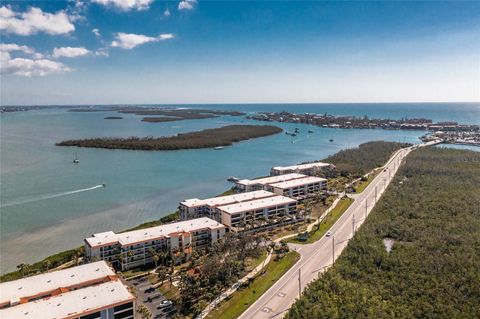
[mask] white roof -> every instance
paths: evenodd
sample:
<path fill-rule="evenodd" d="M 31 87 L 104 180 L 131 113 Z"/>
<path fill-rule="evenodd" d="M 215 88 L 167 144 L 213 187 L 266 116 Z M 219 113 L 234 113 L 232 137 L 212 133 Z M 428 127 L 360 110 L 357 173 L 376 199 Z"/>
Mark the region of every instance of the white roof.
<path fill-rule="evenodd" d="M 263 198 L 276 195 L 275 194 L 264 190 L 242 193 L 231 195 L 210 198 L 201 200 L 196 198 L 184 200 L 181 204 L 188 207 L 211 206 L 211 207 L 224 205 L 247 201 L 259 198 Z"/>
<path fill-rule="evenodd" d="M 272 168 L 275 170 L 284 171 L 288 170 L 287 171 L 291 170 L 291 171 L 307 169 L 318 167 L 318 168 L 330 166 L 332 164 L 321 162 L 316 162 L 312 163 L 309 163 L 296 165 L 288 166 L 278 166 Z"/>
<path fill-rule="evenodd" d="M 117 234 L 113 233 L 116 237 L 116 241 L 122 245 L 126 245 L 143 242 L 145 241 L 158 239 L 164 237 L 169 237 L 171 234 L 183 232 L 190 232 L 207 228 L 214 229 L 226 227 L 225 226 L 207 217 L 200 218 L 189 220 L 173 223 L 142 229 Z M 105 233 L 95 234 L 91 237 L 85 239 L 92 247 L 104 245 L 110 243 L 114 240 L 109 234 L 113 232 L 107 232 Z M 108 240 L 104 242 L 105 234 L 108 234 Z"/>
<path fill-rule="evenodd" d="M 217 207 L 218 209 L 229 214 L 232 214 L 247 211 L 266 208 L 274 206 L 291 204 L 296 202 L 296 200 L 283 196 L 275 196 L 271 197 L 245 202 Z"/>
<path fill-rule="evenodd" d="M 13 281 L 5 282 L 0 284 L 0 304 L 19 301 L 20 298 L 38 295 L 38 294 L 55 290 L 61 287 L 67 287 L 115 275 L 112 269 L 103 261 L 99 261 L 74 267 L 33 276 Z M 13 318 L 11 317 L 6 317 L 0 316 L 2 318 Z"/>
<path fill-rule="evenodd" d="M 88 312 L 97 311 L 110 308 L 116 305 L 135 299 L 126 288 L 119 280 L 109 282 L 63 293 L 55 296 L 21 304 L 7 308 L 0 309 L 0 318 L 11 319 L 17 318 L 26 319 L 49 319 L 76 318 Z"/>
<path fill-rule="evenodd" d="M 251 185 L 262 184 L 262 185 L 276 183 L 289 180 L 301 178 L 306 176 L 306 175 L 294 173 L 282 175 L 275 176 L 271 176 L 252 180 L 248 179 L 238 180 L 237 184 L 247 185 Z"/>
<path fill-rule="evenodd" d="M 308 176 L 308 177 L 292 180 L 287 181 L 273 184 L 270 184 L 270 186 L 282 189 L 286 189 L 294 187 L 317 183 L 325 182 L 326 180 L 327 179 L 312 176 Z"/>

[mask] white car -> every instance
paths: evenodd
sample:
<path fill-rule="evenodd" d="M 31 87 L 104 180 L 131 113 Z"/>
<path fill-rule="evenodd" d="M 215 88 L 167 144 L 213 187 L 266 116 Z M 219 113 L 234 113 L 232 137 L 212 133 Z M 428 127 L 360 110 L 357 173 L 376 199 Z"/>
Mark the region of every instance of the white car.
<path fill-rule="evenodd" d="M 330 237 L 332 234 L 329 230 L 326 234 L 326 237 Z"/>
<path fill-rule="evenodd" d="M 168 300 L 164 300 L 161 302 L 160 303 L 158 308 L 165 308 L 171 306 L 173 304 L 172 301 Z"/>

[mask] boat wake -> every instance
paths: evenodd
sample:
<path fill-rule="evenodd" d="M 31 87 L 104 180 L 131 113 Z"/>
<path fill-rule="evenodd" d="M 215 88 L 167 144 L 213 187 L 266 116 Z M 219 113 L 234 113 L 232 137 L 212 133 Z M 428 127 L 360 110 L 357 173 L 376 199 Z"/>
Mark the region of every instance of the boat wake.
<path fill-rule="evenodd" d="M 60 193 L 45 195 L 34 198 L 27 199 L 13 202 L 0 205 L 0 208 L 8 207 L 13 206 L 25 204 L 33 202 L 51 199 L 59 197 L 67 196 L 83 192 L 85 192 L 105 187 L 105 184 L 100 184 L 87 188 L 70 191 Z"/>

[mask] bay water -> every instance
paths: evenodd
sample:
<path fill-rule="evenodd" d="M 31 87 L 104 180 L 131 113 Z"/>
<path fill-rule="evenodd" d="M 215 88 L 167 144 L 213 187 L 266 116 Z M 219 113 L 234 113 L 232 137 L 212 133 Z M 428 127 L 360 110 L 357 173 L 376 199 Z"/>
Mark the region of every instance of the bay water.
<path fill-rule="evenodd" d="M 220 150 L 206 149 L 170 151 L 140 151 L 95 149 L 55 146 L 56 142 L 68 139 L 98 137 L 165 136 L 234 124 L 266 124 L 241 117 L 223 116 L 216 118 L 160 123 L 141 122 L 141 116 L 104 111 L 100 112 L 69 112 L 64 109 L 54 108 L 24 112 L 3 113 L 1 117 L 0 160 L 0 273 L 11 271 L 20 263 L 31 263 L 54 253 L 83 245 L 83 238 L 97 232 L 112 230 L 117 231 L 159 218 L 177 209 L 179 202 L 186 198 L 215 196 L 229 188 L 228 177 L 250 178 L 267 175 L 272 166 L 293 164 L 322 159 L 344 148 L 355 147 L 364 142 L 378 140 L 418 143 L 423 131 L 413 131 L 353 129 L 330 129 L 300 124 L 272 123 L 289 131 L 299 127 L 300 133 L 294 138 L 281 134 L 241 142 Z M 222 105 L 174 105 L 180 107 L 234 110 L 249 112 L 263 111 L 276 112 L 285 110 L 290 112 L 364 116 L 393 119 L 422 117 L 440 121 L 451 120 L 467 124 L 480 124 L 480 105 L 473 103 L 412 103 L 408 104 L 274 104 Z M 123 116 L 122 120 L 105 120 L 104 116 Z M 80 163 L 71 163 L 77 155 Z"/>

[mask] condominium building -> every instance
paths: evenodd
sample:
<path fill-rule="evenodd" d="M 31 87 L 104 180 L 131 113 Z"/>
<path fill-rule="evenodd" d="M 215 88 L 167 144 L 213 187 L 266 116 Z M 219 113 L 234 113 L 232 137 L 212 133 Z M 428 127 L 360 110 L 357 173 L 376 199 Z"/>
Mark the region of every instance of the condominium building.
<path fill-rule="evenodd" d="M 193 249 L 202 248 L 210 245 L 224 236 L 226 231 L 226 227 L 218 222 L 209 218 L 203 217 L 149 228 L 136 230 L 117 234 L 111 231 L 95 234 L 84 240 L 85 248 L 85 256 L 87 260 L 105 260 L 111 262 L 122 270 L 126 270 L 140 266 L 153 263 L 153 252 L 161 252 L 168 256 L 182 252 L 189 254 Z"/>
<path fill-rule="evenodd" d="M 297 173 L 312 176 L 324 171 L 335 169 L 335 166 L 332 164 L 320 162 L 316 162 L 312 163 L 302 164 L 290 166 L 281 167 L 283 166 L 272 167 L 270 174 L 271 176 L 275 176 L 293 173 Z"/>
<path fill-rule="evenodd" d="M 288 197 L 276 195 L 278 196 L 275 196 L 238 203 L 222 206 L 216 208 L 221 215 L 222 224 L 224 224 L 234 231 L 239 231 L 246 230 L 249 228 L 260 228 L 269 225 L 294 221 L 295 217 L 297 201 Z"/>
<path fill-rule="evenodd" d="M 322 190 L 326 189 L 327 185 L 327 181 L 326 179 L 313 176 L 307 176 L 305 177 L 276 183 L 268 184 L 268 189 L 277 194 L 301 200 L 317 193 Z"/>
<path fill-rule="evenodd" d="M 323 178 L 295 173 L 291 173 L 289 174 L 272 176 L 268 177 L 250 180 L 248 179 L 239 180 L 236 182 L 235 189 L 240 192 L 244 191 L 248 191 L 256 189 L 262 189 L 266 191 L 275 193 L 276 194 L 294 198 L 298 200 L 301 200 L 327 188 L 327 180 Z"/>
<path fill-rule="evenodd" d="M 19 318 L 28 319 L 134 319 L 135 298 L 107 264 L 103 261 L 97 262 L 42 274 L 0 284 L 0 318 L 11 319 Z"/>
<path fill-rule="evenodd" d="M 234 189 L 239 192 L 249 192 L 259 190 L 268 190 L 268 185 L 270 184 L 282 182 L 302 178 L 306 175 L 296 173 L 287 174 L 283 175 L 266 177 L 262 178 L 254 179 L 248 179 L 236 180 Z"/>
<path fill-rule="evenodd" d="M 201 199 L 195 198 L 182 201 L 179 206 L 180 218 L 182 220 L 193 219 L 191 218 L 207 217 L 221 222 L 221 217 L 216 208 L 220 206 L 244 202 L 267 197 L 275 196 L 274 193 L 262 190 L 255 191 L 231 195 L 214 197 L 213 198 Z"/>

